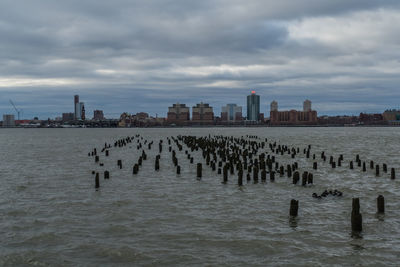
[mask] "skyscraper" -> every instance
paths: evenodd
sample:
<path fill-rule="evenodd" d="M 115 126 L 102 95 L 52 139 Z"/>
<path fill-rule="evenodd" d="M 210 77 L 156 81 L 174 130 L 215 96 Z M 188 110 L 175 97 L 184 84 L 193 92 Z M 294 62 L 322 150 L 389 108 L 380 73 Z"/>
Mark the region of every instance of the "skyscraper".
<path fill-rule="evenodd" d="M 252 121 L 259 121 L 260 105 L 260 96 L 258 95 L 256 95 L 255 91 L 251 91 L 251 95 L 248 95 L 247 98 L 247 120 Z"/>
<path fill-rule="evenodd" d="M 74 98 L 74 118 L 75 120 L 79 119 L 80 116 L 78 116 L 80 112 L 79 101 L 79 95 L 75 95 Z"/>

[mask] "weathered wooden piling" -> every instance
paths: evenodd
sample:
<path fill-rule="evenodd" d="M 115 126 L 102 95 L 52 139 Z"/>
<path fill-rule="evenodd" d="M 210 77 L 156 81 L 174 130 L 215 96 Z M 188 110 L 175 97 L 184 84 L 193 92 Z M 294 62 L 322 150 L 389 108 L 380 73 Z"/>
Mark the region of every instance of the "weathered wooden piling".
<path fill-rule="evenodd" d="M 299 201 L 294 199 L 292 199 L 290 203 L 290 216 L 294 217 L 298 216 L 298 211 Z"/>
<path fill-rule="evenodd" d="M 133 167 L 133 172 L 131 173 L 136 174 L 137 174 L 139 170 L 139 165 L 137 164 L 136 163 Z"/>
<path fill-rule="evenodd" d="M 238 172 L 238 185 L 241 186 L 243 185 L 243 171 L 240 169 Z"/>
<path fill-rule="evenodd" d="M 108 158 L 109 154 L 109 150 L 106 150 L 105 152 L 105 156 L 107 156 Z"/>
<path fill-rule="evenodd" d="M 362 164 L 362 171 L 365 172 L 366 172 L 366 165 L 365 160 Z"/>
<path fill-rule="evenodd" d="M 99 174 L 100 173 L 96 173 L 95 180 L 95 188 L 99 188 L 100 187 Z"/>
<path fill-rule="evenodd" d="M 156 158 L 155 165 L 155 170 L 158 171 L 159 171 L 160 167 L 159 158 Z"/>
<path fill-rule="evenodd" d="M 317 170 L 317 162 L 314 162 L 313 165 L 313 169 L 316 170 Z"/>
<path fill-rule="evenodd" d="M 386 173 L 387 173 L 387 164 L 383 164 L 383 172 Z"/>
<path fill-rule="evenodd" d="M 380 172 L 379 168 L 379 164 L 378 163 L 375 167 L 376 169 L 376 173 L 375 171 L 376 176 L 379 176 Z"/>
<path fill-rule="evenodd" d="M 95 161 L 96 163 L 99 162 L 99 156 L 95 156 Z"/>
<path fill-rule="evenodd" d="M 300 179 L 300 174 L 297 170 L 295 173 L 294 171 L 293 178 L 292 184 L 293 182 L 293 184 L 297 184 Z"/>
<path fill-rule="evenodd" d="M 313 174 L 312 173 L 308 173 L 307 182 L 309 184 L 313 184 Z"/>
<path fill-rule="evenodd" d="M 374 169 L 374 163 L 372 159 L 370 162 L 370 169 Z"/>
<path fill-rule="evenodd" d="M 385 211 L 385 204 L 384 197 L 381 195 L 380 194 L 377 198 L 377 212 L 380 213 L 384 213 Z"/>
<path fill-rule="evenodd" d="M 121 170 L 122 168 L 122 160 L 119 159 L 117 162 L 117 164 L 120 168 Z"/>
<path fill-rule="evenodd" d="M 362 216 L 360 212 L 360 207 L 359 198 L 353 198 L 352 201 L 352 208 L 351 219 L 351 223 L 352 231 L 357 232 L 361 232 L 362 230 Z"/>
<path fill-rule="evenodd" d="M 355 168 L 353 166 L 353 161 L 350 161 L 349 168 L 351 169 Z"/>
<path fill-rule="evenodd" d="M 395 169 L 393 168 L 391 168 L 391 179 L 395 179 Z"/>
<path fill-rule="evenodd" d="M 228 167 L 226 164 L 223 168 L 223 182 L 226 183 L 227 183 L 228 179 Z"/>
<path fill-rule="evenodd" d="M 110 177 L 109 171 L 105 170 L 107 171 L 104 171 L 104 179 L 109 179 Z"/>
<path fill-rule="evenodd" d="M 181 169 L 180 165 L 177 165 L 176 174 L 180 175 L 179 174 L 181 173 Z"/>
<path fill-rule="evenodd" d="M 270 171 L 270 181 L 273 182 L 275 181 L 275 172 L 271 170 Z"/>
<path fill-rule="evenodd" d="M 197 178 L 201 178 L 202 176 L 202 164 L 201 163 L 197 163 Z"/>

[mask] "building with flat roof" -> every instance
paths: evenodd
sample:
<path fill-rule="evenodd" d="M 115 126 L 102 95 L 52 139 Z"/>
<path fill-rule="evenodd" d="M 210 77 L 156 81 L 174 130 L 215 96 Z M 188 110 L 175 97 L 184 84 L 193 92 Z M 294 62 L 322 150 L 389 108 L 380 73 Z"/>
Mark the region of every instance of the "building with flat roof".
<path fill-rule="evenodd" d="M 317 116 L 317 112 L 311 109 L 311 101 L 307 100 L 303 104 L 303 111 L 289 110 L 283 111 L 278 111 L 278 104 L 275 100 L 271 104 L 270 119 L 270 125 L 304 125 L 317 124 L 318 121 Z M 305 112 L 304 110 L 309 110 Z"/>
<path fill-rule="evenodd" d="M 242 113 L 242 107 L 235 104 L 227 104 L 227 105 L 222 107 L 221 114 L 221 121 L 224 122 L 234 122 L 241 121 L 243 120 Z"/>
<path fill-rule="evenodd" d="M 192 108 L 192 122 L 195 123 L 213 123 L 214 121 L 214 117 L 213 108 L 208 104 L 201 102 Z"/>
<path fill-rule="evenodd" d="M 75 118 L 75 114 L 73 113 L 62 113 L 62 121 L 64 122 L 73 121 Z"/>
<path fill-rule="evenodd" d="M 94 110 L 93 120 L 104 120 L 104 115 L 102 110 Z"/>
<path fill-rule="evenodd" d="M 168 107 L 167 120 L 168 123 L 181 124 L 186 124 L 190 119 L 190 114 L 189 107 L 185 107 L 187 106 L 184 104 L 183 104 L 178 103 L 174 104 L 170 107 Z"/>
<path fill-rule="evenodd" d="M 13 114 L 4 114 L 3 117 L 3 122 L 2 127 L 15 127 L 16 123 L 15 125 L 15 118 Z"/>
<path fill-rule="evenodd" d="M 247 120 L 250 121 L 259 121 L 260 107 L 260 96 L 255 94 L 257 93 L 255 91 L 251 91 L 251 94 L 247 96 Z"/>

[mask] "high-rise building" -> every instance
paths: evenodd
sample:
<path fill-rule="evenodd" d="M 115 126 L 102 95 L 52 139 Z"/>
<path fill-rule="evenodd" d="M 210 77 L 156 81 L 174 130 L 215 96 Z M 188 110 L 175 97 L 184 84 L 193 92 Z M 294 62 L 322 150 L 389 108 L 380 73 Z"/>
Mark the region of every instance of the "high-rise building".
<path fill-rule="evenodd" d="M 276 101 L 272 101 L 270 107 L 270 111 L 278 111 L 278 103 Z"/>
<path fill-rule="evenodd" d="M 311 101 L 307 99 L 307 101 L 306 99 L 303 103 L 303 111 L 306 112 L 310 112 L 312 110 L 311 107 L 312 102 Z"/>
<path fill-rule="evenodd" d="M 227 105 L 222 107 L 221 117 L 221 121 L 230 121 L 228 122 L 241 121 L 242 119 L 242 107 L 235 104 L 227 104 Z"/>
<path fill-rule="evenodd" d="M 214 117 L 213 108 L 208 104 L 201 102 L 192 108 L 192 122 L 208 123 L 212 123 L 214 121 Z"/>
<path fill-rule="evenodd" d="M 93 120 L 104 120 L 104 115 L 102 110 L 94 110 L 94 113 Z"/>
<path fill-rule="evenodd" d="M 15 119 L 14 115 L 10 114 L 4 114 L 3 117 L 3 122 L 2 126 L 5 127 L 15 127 Z"/>
<path fill-rule="evenodd" d="M 251 91 L 251 95 L 248 95 L 247 98 L 247 120 L 252 121 L 259 121 L 260 107 L 260 96 L 255 94 L 257 93 L 255 91 Z"/>
<path fill-rule="evenodd" d="M 189 107 L 185 107 L 187 106 L 184 104 L 176 103 L 178 104 L 173 104 L 173 106 L 168 108 L 168 110 L 167 119 L 168 123 L 176 123 L 180 124 L 183 123 L 187 123 L 190 119 L 190 114 Z"/>
<path fill-rule="evenodd" d="M 80 114 L 79 109 L 79 95 L 75 95 L 74 98 L 74 118 L 75 120 L 79 119 L 80 116 L 78 117 L 79 112 Z"/>
<path fill-rule="evenodd" d="M 80 102 L 79 105 L 80 114 L 80 118 L 81 120 L 85 120 L 85 107 L 83 102 Z"/>

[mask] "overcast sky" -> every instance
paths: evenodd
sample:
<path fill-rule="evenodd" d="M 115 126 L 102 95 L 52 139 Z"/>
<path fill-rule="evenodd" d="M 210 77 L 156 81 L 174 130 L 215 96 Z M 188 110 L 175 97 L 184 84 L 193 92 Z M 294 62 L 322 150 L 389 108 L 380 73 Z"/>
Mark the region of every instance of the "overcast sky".
<path fill-rule="evenodd" d="M 60 116 L 64 112 L 73 112 L 73 94 L 79 94 L 81 101 L 85 103 L 88 117 L 92 118 L 94 109 L 102 109 L 107 117 L 118 117 L 121 112 L 147 112 L 151 115 L 166 116 L 168 105 L 178 102 L 192 106 L 200 101 L 211 103 L 217 116 L 222 106 L 230 102 L 242 105 L 245 112 L 246 96 L 253 89 L 261 96 L 261 112 L 268 114 L 270 101 L 277 100 L 280 109 L 301 109 L 304 99 L 310 99 L 319 115 L 356 114 L 363 112 L 381 112 L 389 108 L 400 108 L 400 0 L 262 0 L 258 1 L 228 0 L 168 0 L 112 0 L 69 0 L 65 1 L 43 0 L 1 0 L 0 8 L 0 114 L 14 112 L 9 99 L 22 109 L 26 118 L 37 116 L 43 118 Z"/>

